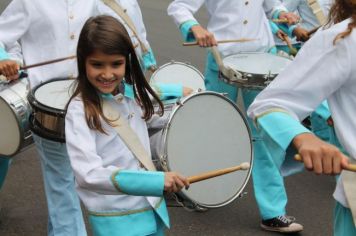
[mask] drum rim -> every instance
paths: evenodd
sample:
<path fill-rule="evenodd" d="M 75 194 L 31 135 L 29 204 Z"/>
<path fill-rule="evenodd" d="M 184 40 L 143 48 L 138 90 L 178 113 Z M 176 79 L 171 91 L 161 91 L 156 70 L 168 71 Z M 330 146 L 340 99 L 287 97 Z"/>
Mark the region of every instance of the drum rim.
<path fill-rule="evenodd" d="M 196 68 L 190 64 L 188 63 L 177 61 L 171 60 L 170 62 L 166 63 L 159 67 L 158 68 L 151 76 L 150 79 L 151 82 L 152 78 L 154 82 L 154 78 L 159 71 L 159 70 L 164 68 L 170 65 L 178 64 L 180 65 L 184 65 L 192 69 L 198 73 L 202 80 L 204 80 L 204 75 Z"/>
<path fill-rule="evenodd" d="M 20 137 L 24 137 L 25 136 L 25 132 L 24 128 L 19 125 L 22 122 L 17 115 L 17 114 L 12 106 L 8 106 L 11 108 L 12 115 L 13 114 L 17 121 Z M 10 154 L 0 154 L 1 155 L 5 157 L 10 158 L 15 155 L 21 150 L 25 143 L 24 139 L 20 139 L 20 141 L 15 151 Z M 31 105 L 29 104 L 28 100 L 26 100 L 27 95 L 23 97 L 19 95 L 19 98 L 20 96 L 22 102 L 29 108 L 31 109 Z M 2 99 L 5 103 L 9 105 L 8 100 L 7 101 L 6 97 L 3 97 L 0 91 L 0 99 Z M 27 86 L 28 94 L 31 92 L 28 89 L 29 82 L 27 78 L 23 78 L 27 83 L 26 88 Z M 32 113 L 32 109 L 28 112 L 28 116 L 26 119 L 28 120 L 31 113 Z M 17 82 L 21 82 L 20 80 Z"/>
<path fill-rule="evenodd" d="M 52 141 L 63 143 L 65 143 L 65 136 L 63 137 L 58 137 L 58 135 L 54 134 L 54 131 L 46 128 L 47 127 L 42 126 L 40 122 L 37 120 L 33 114 L 31 114 L 29 118 L 29 124 L 31 132 L 32 132 L 41 137 Z M 38 127 L 40 128 L 37 128 Z"/>
<path fill-rule="evenodd" d="M 54 82 L 60 81 L 71 80 L 75 81 L 74 79 L 62 78 L 54 78 L 56 79 L 51 79 L 49 80 L 39 84 L 29 91 L 28 95 L 27 96 L 28 101 L 31 106 L 33 110 L 33 112 L 37 112 L 40 111 L 40 112 L 52 115 L 57 116 L 64 118 L 65 117 L 66 109 L 60 109 L 51 107 L 40 102 L 35 98 L 35 94 L 38 88 L 39 88 L 49 83 Z"/>
<path fill-rule="evenodd" d="M 219 93 L 211 91 L 203 91 L 187 96 L 177 103 L 177 108 L 172 111 L 168 120 L 167 124 L 163 130 L 162 136 L 163 144 L 163 149 L 166 156 L 167 154 L 167 138 L 169 127 L 168 123 L 169 125 L 173 118 L 176 113 L 184 104 L 186 102 L 194 97 L 204 95 L 212 95 L 217 96 L 223 99 L 228 102 L 237 110 L 241 117 L 247 129 L 250 142 L 251 155 L 250 158 L 250 167 L 247 174 L 245 179 L 239 190 L 230 198 L 219 204 L 205 204 L 194 200 L 189 198 L 189 196 L 182 191 L 179 193 L 191 201 L 201 206 L 208 208 L 216 208 L 224 206 L 230 203 L 240 196 L 248 183 L 252 173 L 253 164 L 254 160 L 254 153 L 251 130 L 250 130 L 247 119 L 243 113 L 238 107 L 237 105 L 223 95 Z M 165 167 L 167 170 L 171 170 L 169 165 L 169 161 L 166 157 L 166 162 Z"/>

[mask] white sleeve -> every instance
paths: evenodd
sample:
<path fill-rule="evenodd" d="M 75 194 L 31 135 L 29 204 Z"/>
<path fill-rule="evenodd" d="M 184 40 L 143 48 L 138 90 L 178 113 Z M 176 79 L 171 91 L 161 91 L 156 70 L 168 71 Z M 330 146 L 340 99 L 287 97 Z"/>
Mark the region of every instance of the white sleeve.
<path fill-rule="evenodd" d="M 10 47 L 11 48 L 6 48 L 6 50 L 11 60 L 15 60 L 16 61 L 22 65 L 23 65 L 23 57 L 21 47 L 21 45 L 17 42 Z"/>
<path fill-rule="evenodd" d="M 102 157 L 97 154 L 96 147 L 96 132 L 88 127 L 85 117 L 83 101 L 76 99 L 72 100 L 68 108 L 65 120 L 65 126 L 66 144 L 68 153 L 77 184 L 82 188 L 85 189 L 103 194 L 120 194 L 111 181 L 110 178 L 113 173 L 119 169 L 114 166 L 108 166 L 104 167 Z"/>
<path fill-rule="evenodd" d="M 283 0 L 283 5 L 286 7 L 289 12 L 293 12 L 297 10 L 299 5 L 300 5 L 300 0 Z"/>
<path fill-rule="evenodd" d="M 271 84 L 257 96 L 255 100 L 248 110 L 248 115 L 253 119 L 276 109 L 281 109 L 289 113 L 297 119 L 302 120 L 313 111 L 322 101 L 326 99 L 350 79 L 350 75 L 352 70 L 352 62 L 356 58 L 352 58 L 350 36 L 340 40 L 333 46 L 333 41 L 336 35 L 341 32 L 340 27 L 335 30 L 327 30 L 321 31 L 314 35 L 302 48 L 294 60 L 285 70 L 281 72 Z"/>
<path fill-rule="evenodd" d="M 194 16 L 194 14 L 198 11 L 205 1 L 206 0 L 193 0 L 195 1 L 189 0 L 174 0 L 168 7 L 167 12 L 170 17 L 172 17 L 175 23 L 178 27 L 183 23 L 187 21 L 192 20 L 198 22 Z"/>
<path fill-rule="evenodd" d="M 30 9 L 31 1 L 13 0 L 7 7 L 3 12 L 0 17 L 0 47 L 2 48 L 11 47 L 14 43 L 19 41 L 19 40 L 26 32 L 30 26 L 31 20 L 31 12 L 35 11 Z"/>
<path fill-rule="evenodd" d="M 264 10 L 268 18 L 271 19 L 276 11 L 287 11 L 287 10 L 283 5 L 280 0 L 264 0 L 263 5 Z"/>

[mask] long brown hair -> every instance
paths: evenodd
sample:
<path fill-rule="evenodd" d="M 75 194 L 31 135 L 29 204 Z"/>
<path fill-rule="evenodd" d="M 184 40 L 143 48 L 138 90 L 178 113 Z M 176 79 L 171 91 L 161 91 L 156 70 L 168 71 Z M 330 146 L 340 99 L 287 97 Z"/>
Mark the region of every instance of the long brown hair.
<path fill-rule="evenodd" d="M 156 100 L 159 105 L 161 115 L 163 111 L 163 105 L 159 98 L 148 83 L 143 73 L 129 35 L 123 25 L 113 17 L 103 15 L 89 18 L 84 25 L 79 38 L 77 49 L 78 76 L 76 80 L 75 89 L 70 101 L 75 97 L 80 95 L 83 101 L 84 105 L 86 121 L 89 127 L 103 133 L 105 133 L 100 121 L 100 117 L 109 124 L 113 126 L 112 121 L 105 117 L 103 113 L 101 96 L 96 89 L 89 81 L 86 74 L 86 68 L 85 64 L 87 57 L 97 50 L 110 55 L 123 55 L 126 60 L 125 77 L 125 82 L 133 86 L 136 101 L 142 106 L 144 112 L 142 118 L 148 120 L 155 113 L 153 104 L 149 96 L 149 94 Z"/>
<path fill-rule="evenodd" d="M 344 38 L 349 35 L 350 35 L 352 31 L 356 26 L 356 0 L 335 0 L 335 1 L 330 10 L 327 25 L 330 26 L 333 24 L 336 24 L 340 22 L 349 18 L 351 18 L 351 22 L 348 25 L 347 29 L 339 34 L 338 34 L 334 40 L 334 44 L 340 39 Z"/>

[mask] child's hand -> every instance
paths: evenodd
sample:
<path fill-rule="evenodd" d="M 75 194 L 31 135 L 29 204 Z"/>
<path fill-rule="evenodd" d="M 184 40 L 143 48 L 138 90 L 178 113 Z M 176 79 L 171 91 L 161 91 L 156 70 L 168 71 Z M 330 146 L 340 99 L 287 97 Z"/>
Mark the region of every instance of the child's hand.
<path fill-rule="evenodd" d="M 165 172 L 164 185 L 164 190 L 169 193 L 175 192 L 179 192 L 184 186 L 187 189 L 189 187 L 189 183 L 187 179 L 179 174 L 174 172 Z"/>
<path fill-rule="evenodd" d="M 293 33 L 297 38 L 298 41 L 300 41 L 304 42 L 308 40 L 309 39 L 309 35 L 307 30 L 301 27 L 296 27 L 293 32 Z"/>
<path fill-rule="evenodd" d="M 281 30 L 278 30 L 276 34 L 277 37 L 282 40 L 285 41 L 285 38 L 289 36 Z"/>
<path fill-rule="evenodd" d="M 194 90 L 188 87 L 185 87 L 184 85 L 183 90 L 183 95 L 184 97 L 190 95 L 193 91 Z"/>
<path fill-rule="evenodd" d="M 19 78 L 19 74 L 18 74 L 20 67 L 16 61 L 12 60 L 4 60 L 0 61 L 0 75 L 6 76 L 7 80 L 14 80 Z"/>
<path fill-rule="evenodd" d="M 296 136 L 293 140 L 293 144 L 301 155 L 306 169 L 313 171 L 317 174 L 329 174 L 327 175 L 339 174 L 343 168 L 345 168 L 348 164 L 348 157 L 343 154 L 338 148 L 321 140 L 313 134 L 308 133 L 304 133 Z"/>
<path fill-rule="evenodd" d="M 195 25 L 191 27 L 191 30 L 194 36 L 200 47 L 208 47 L 217 46 L 217 42 L 214 36 L 214 34 L 208 31 L 199 25 Z"/>

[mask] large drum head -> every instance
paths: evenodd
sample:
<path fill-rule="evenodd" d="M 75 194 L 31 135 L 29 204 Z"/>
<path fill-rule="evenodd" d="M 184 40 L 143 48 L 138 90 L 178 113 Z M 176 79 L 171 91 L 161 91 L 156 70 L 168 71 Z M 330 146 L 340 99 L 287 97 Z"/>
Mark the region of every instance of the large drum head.
<path fill-rule="evenodd" d="M 170 62 L 158 68 L 151 76 L 150 83 L 158 83 L 177 84 L 181 84 L 186 87 L 188 87 L 194 90 L 205 90 L 204 79 L 203 75 L 195 68 L 188 64 L 180 62 Z"/>
<path fill-rule="evenodd" d="M 205 172 L 239 165 L 243 162 L 248 162 L 252 167 L 252 144 L 248 127 L 247 122 L 239 109 L 228 99 L 219 94 L 211 92 L 203 92 L 191 96 L 184 100 L 181 106 L 174 110 L 168 125 L 165 135 L 166 140 L 165 145 L 167 156 L 167 165 L 169 170 L 176 171 L 181 173 L 186 176 L 196 175 Z M 243 190 L 250 176 L 251 170 L 239 171 L 192 184 L 189 190 L 182 190 L 184 194 L 191 200 L 202 206 L 213 208 L 223 206 L 234 200 Z"/>
<path fill-rule="evenodd" d="M 59 110 L 64 110 L 66 105 L 68 102 L 72 94 L 71 90 L 71 86 L 74 80 L 70 80 L 69 79 L 65 80 L 53 80 L 46 83 L 42 84 L 37 88 L 35 89 L 34 96 L 36 101 L 41 104 L 49 108 L 51 108 Z"/>
<path fill-rule="evenodd" d="M 9 105 L 4 99 L 0 97 L 0 105 L 1 117 L 0 128 L 1 132 L 0 137 L 0 149 L 1 155 L 10 156 L 17 152 L 20 146 L 21 138 L 21 130 L 19 126 L 18 120 L 14 112 Z"/>
<path fill-rule="evenodd" d="M 231 55 L 223 59 L 224 66 L 227 66 L 237 71 L 250 74 L 263 75 L 278 75 L 291 61 L 288 59 L 283 57 L 277 56 L 267 53 L 240 53 L 242 54 Z"/>

